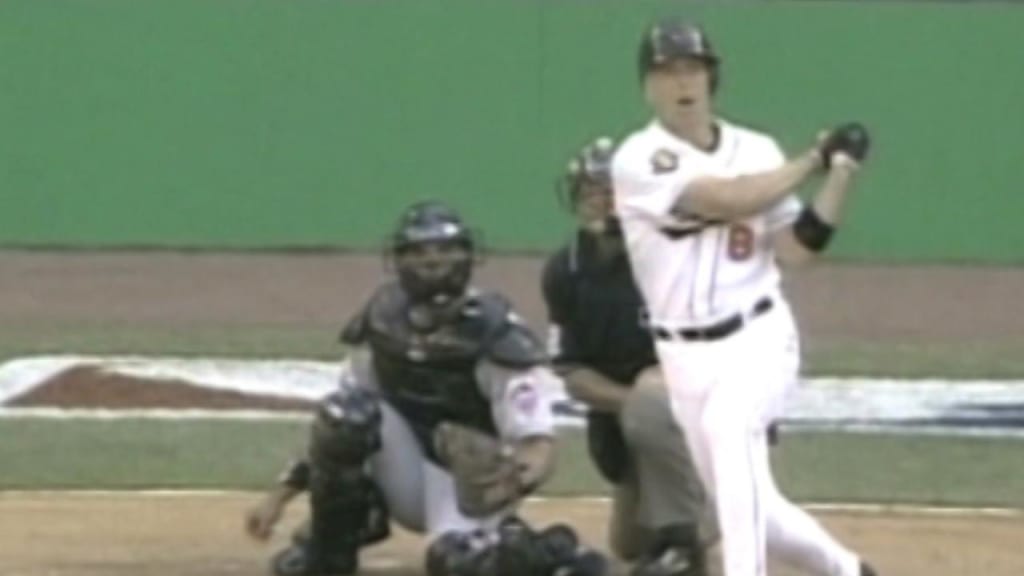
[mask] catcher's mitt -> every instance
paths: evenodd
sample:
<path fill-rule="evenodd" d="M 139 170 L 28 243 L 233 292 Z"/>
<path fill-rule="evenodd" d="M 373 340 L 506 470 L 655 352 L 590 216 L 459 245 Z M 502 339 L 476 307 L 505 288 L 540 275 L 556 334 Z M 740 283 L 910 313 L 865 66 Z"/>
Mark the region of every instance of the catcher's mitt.
<path fill-rule="evenodd" d="M 870 146 L 870 136 L 865 126 L 857 122 L 851 122 L 838 126 L 830 131 L 820 146 L 822 158 L 825 168 L 831 168 L 833 154 L 837 152 L 845 153 L 858 162 L 862 162 L 867 156 Z"/>
<path fill-rule="evenodd" d="M 436 453 L 441 463 L 449 468 L 453 476 L 456 488 L 458 508 L 468 517 L 485 517 L 504 509 L 523 496 L 526 490 L 520 474 L 520 467 L 514 456 L 514 448 L 489 435 L 455 423 L 445 422 L 436 427 L 433 438 Z"/>

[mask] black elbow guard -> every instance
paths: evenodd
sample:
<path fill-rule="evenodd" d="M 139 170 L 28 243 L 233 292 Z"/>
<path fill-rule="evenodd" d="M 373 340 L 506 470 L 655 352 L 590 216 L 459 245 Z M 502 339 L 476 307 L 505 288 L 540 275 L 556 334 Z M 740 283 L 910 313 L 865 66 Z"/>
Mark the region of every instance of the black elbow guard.
<path fill-rule="evenodd" d="M 822 252 L 829 244 L 834 234 L 834 226 L 822 220 L 812 207 L 806 206 L 801 212 L 793 225 L 793 232 L 795 237 L 800 244 L 812 252 Z"/>

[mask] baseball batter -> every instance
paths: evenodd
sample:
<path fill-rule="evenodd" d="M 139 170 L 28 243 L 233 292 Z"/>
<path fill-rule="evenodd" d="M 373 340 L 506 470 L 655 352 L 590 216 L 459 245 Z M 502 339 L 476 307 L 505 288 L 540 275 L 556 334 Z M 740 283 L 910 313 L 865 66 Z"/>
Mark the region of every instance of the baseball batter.
<path fill-rule="evenodd" d="M 715 117 L 712 102 L 720 77 L 720 60 L 700 27 L 668 19 L 646 30 L 639 49 L 639 74 L 654 120 L 625 139 L 613 159 L 614 205 L 622 224 L 634 275 L 648 308 L 657 354 L 669 387 L 673 414 L 682 427 L 698 474 L 717 505 L 725 576 L 765 576 L 767 553 L 811 574 L 834 576 L 872 576 L 876 573 L 856 554 L 835 541 L 816 521 L 780 494 L 769 467 L 767 428 L 781 412 L 785 396 L 797 382 L 800 363 L 798 335 L 790 309 L 780 289 L 780 275 L 776 262 L 797 263 L 812 259 L 826 248 L 838 223 L 844 199 L 869 145 L 866 130 L 852 123 L 822 134 L 815 146 L 788 161 L 772 137 Z M 817 196 L 805 205 L 792 192 L 817 174 L 824 174 Z"/>
<path fill-rule="evenodd" d="M 408 529 L 432 538 L 425 562 L 428 576 L 502 576 L 527 572 L 545 576 L 557 570 L 578 576 L 600 576 L 604 559 L 578 546 L 567 527 L 535 533 L 513 515 L 520 500 L 547 479 L 553 464 L 554 430 L 551 401 L 553 379 L 541 343 L 519 320 L 504 296 L 473 289 L 469 283 L 477 254 L 474 236 L 456 213 L 442 204 L 426 201 L 405 211 L 394 233 L 390 253 L 398 280 L 385 283 L 347 326 L 341 337 L 349 347 L 350 368 L 338 389 L 319 406 L 311 432 L 307 456 L 290 468 L 264 500 L 247 514 L 246 529 L 256 539 L 266 539 L 287 503 L 304 490 L 309 490 L 311 514 L 308 530 L 271 563 L 278 576 L 340 576 L 358 572 L 358 549 L 387 538 L 389 516 Z M 497 463 L 474 476 L 474 458 Z"/>

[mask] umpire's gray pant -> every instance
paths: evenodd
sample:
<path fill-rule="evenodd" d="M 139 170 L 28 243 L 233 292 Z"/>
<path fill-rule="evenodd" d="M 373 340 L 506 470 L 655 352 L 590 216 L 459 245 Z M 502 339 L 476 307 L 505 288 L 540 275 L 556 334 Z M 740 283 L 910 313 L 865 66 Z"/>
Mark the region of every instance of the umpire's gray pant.
<path fill-rule="evenodd" d="M 699 523 L 702 527 L 704 541 L 714 539 L 713 513 L 707 510 L 702 486 L 689 456 L 684 437 L 673 417 L 667 391 L 660 371 L 652 367 L 639 376 L 620 413 L 619 420 L 631 457 L 631 466 L 622 482 L 616 486 L 613 495 L 613 509 L 609 530 L 610 548 L 621 558 L 631 560 L 648 550 L 653 543 L 656 530 L 667 525 L 683 523 Z"/>

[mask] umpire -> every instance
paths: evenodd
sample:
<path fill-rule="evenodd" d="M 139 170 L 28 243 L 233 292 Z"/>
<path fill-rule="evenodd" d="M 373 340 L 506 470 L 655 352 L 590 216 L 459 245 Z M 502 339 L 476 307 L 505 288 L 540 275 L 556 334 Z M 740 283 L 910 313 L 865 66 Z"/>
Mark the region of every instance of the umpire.
<path fill-rule="evenodd" d="M 605 137 L 588 144 L 570 163 L 559 188 L 560 195 L 579 221 L 575 236 L 548 259 L 543 274 L 542 287 L 550 324 L 550 345 L 556 368 L 572 396 L 588 406 L 588 442 L 592 460 L 602 476 L 614 485 L 614 508 L 610 524 L 610 547 L 620 558 L 634 562 L 633 576 L 702 576 L 706 569 L 699 527 L 705 511 L 702 487 L 688 456 L 684 437 L 672 418 L 669 400 L 657 363 L 652 340 L 647 331 L 642 299 L 635 285 L 618 223 L 613 216 L 610 169 L 615 143 Z"/>

